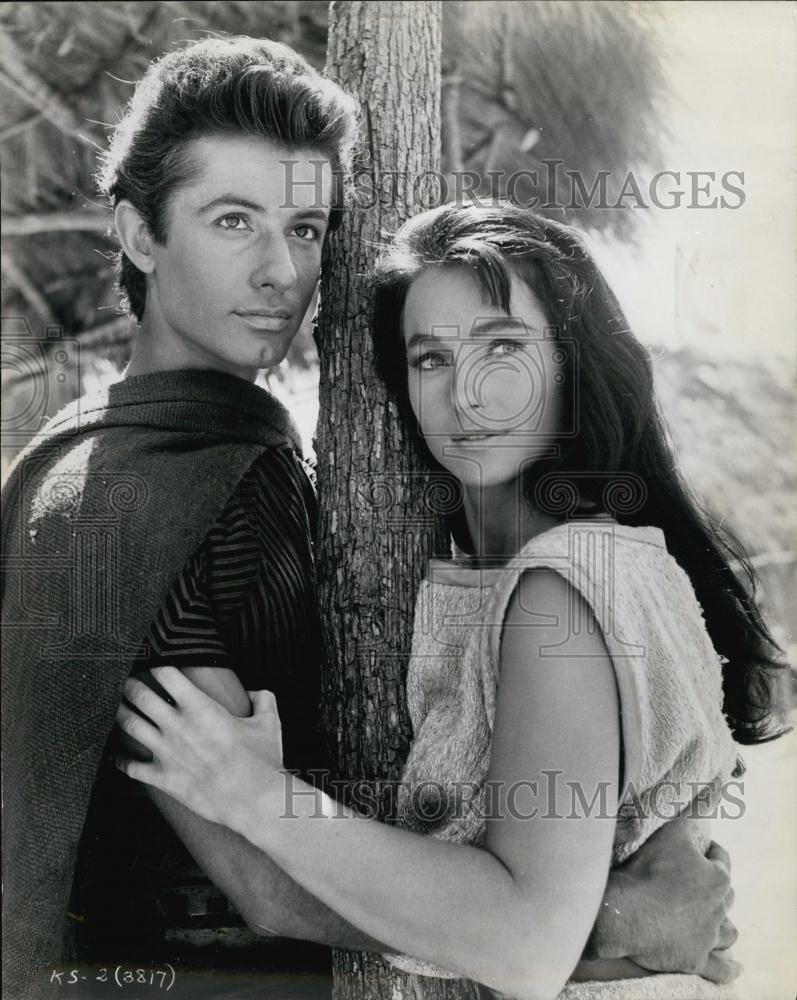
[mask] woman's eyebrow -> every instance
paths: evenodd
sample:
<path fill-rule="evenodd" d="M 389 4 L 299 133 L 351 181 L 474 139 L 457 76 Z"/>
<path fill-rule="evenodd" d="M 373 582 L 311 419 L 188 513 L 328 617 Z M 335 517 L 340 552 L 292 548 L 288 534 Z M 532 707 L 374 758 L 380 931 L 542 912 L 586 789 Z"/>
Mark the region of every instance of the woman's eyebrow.
<path fill-rule="evenodd" d="M 419 344 L 440 343 L 447 345 L 454 344 L 462 340 L 457 334 L 453 327 L 449 327 L 436 328 L 453 332 L 448 335 L 443 335 L 435 333 L 414 333 L 409 339 L 406 344 L 406 350 L 408 351 Z"/>
<path fill-rule="evenodd" d="M 488 317 L 475 319 L 470 328 L 470 335 L 479 337 L 488 336 L 499 330 L 513 330 L 530 335 L 536 330 L 520 317 Z M 451 325 L 437 328 L 451 331 L 448 336 L 441 336 L 435 333 L 414 333 L 407 342 L 407 351 L 421 342 L 438 341 L 449 343 L 466 340 L 467 334 L 463 336 Z"/>
<path fill-rule="evenodd" d="M 329 221 L 329 210 L 316 208 L 297 208 L 293 213 L 294 218 L 311 219 L 316 219 L 320 221 L 327 222 Z"/>
<path fill-rule="evenodd" d="M 482 319 L 476 319 L 471 327 L 471 334 L 475 336 L 481 336 L 491 334 L 497 330 L 504 329 L 513 329 L 522 331 L 528 333 L 533 329 L 526 321 L 519 317 L 506 316 L 504 317 L 486 317 Z"/>

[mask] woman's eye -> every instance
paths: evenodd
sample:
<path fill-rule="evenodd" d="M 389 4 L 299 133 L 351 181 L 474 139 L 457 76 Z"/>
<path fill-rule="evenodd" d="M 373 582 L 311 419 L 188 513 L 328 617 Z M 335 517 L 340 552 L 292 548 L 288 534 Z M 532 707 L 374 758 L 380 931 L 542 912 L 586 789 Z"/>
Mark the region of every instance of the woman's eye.
<path fill-rule="evenodd" d="M 246 216 L 236 213 L 230 213 L 219 219 L 217 224 L 224 229 L 235 231 L 245 231 L 251 229 L 247 221 Z"/>
<path fill-rule="evenodd" d="M 450 352 L 427 352 L 419 356 L 414 363 L 414 366 L 424 371 L 428 371 L 447 366 L 451 363 L 451 356 Z"/>
<path fill-rule="evenodd" d="M 310 224 L 301 224 L 293 228 L 293 232 L 300 237 L 300 239 L 307 241 L 314 241 L 319 239 L 320 233 L 319 229 L 315 226 Z"/>
<path fill-rule="evenodd" d="M 512 340 L 499 340 L 490 344 L 488 351 L 490 355 L 510 355 L 518 353 L 522 348 L 523 345 L 520 342 Z"/>

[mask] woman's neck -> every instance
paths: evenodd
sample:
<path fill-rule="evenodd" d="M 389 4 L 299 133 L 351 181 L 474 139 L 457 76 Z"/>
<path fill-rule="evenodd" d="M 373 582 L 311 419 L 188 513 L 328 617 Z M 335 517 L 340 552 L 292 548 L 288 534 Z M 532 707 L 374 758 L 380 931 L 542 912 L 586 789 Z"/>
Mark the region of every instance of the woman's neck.
<path fill-rule="evenodd" d="M 559 523 L 557 519 L 534 508 L 525 496 L 520 480 L 488 488 L 463 487 L 465 517 L 472 542 L 474 555 L 480 559 L 505 559 L 515 554 L 533 537 L 545 531 Z"/>

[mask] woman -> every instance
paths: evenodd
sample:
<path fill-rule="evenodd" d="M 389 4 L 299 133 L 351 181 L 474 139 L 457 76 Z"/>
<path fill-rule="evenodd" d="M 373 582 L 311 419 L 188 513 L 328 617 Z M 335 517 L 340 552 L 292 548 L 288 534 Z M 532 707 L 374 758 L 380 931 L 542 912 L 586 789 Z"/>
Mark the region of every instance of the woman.
<path fill-rule="evenodd" d="M 123 706 L 118 721 L 154 753 L 153 763 L 119 762 L 125 772 L 176 797 L 201 816 L 240 832 L 340 915 L 395 948 L 394 964 L 433 975 L 457 974 L 519 998 L 630 996 L 719 997 L 724 989 L 695 976 L 653 976 L 609 983 L 566 985 L 593 924 L 610 866 L 621 862 L 700 794 L 740 772 L 735 742 L 757 742 L 767 734 L 774 645 L 749 595 L 730 570 L 723 547 L 680 484 L 654 404 L 649 359 L 627 328 L 615 299 L 573 231 L 505 203 L 487 208 L 444 206 L 406 224 L 380 266 L 375 323 L 381 370 L 416 425 L 433 469 L 455 476 L 461 501 L 450 526 L 464 558 L 432 566 L 419 595 L 407 693 L 416 737 L 404 773 L 399 828 L 356 817 L 316 790 L 282 774 L 280 727 L 272 695 L 255 693 L 253 717 L 236 720 L 168 666 L 156 672 L 174 708 L 133 680 L 125 696 L 150 722 Z"/>

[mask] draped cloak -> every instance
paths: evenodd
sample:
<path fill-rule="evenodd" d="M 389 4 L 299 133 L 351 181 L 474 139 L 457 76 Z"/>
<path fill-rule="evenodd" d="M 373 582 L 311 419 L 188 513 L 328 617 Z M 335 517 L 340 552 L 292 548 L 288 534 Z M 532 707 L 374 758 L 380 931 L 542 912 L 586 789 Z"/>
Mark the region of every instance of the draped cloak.
<path fill-rule="evenodd" d="M 230 374 L 205 371 L 173 371 L 134 376 L 72 403 L 54 417 L 16 461 L 3 492 L 2 523 L 3 914 L 4 918 L 3 986 L 6 997 L 41 1000 L 52 972 L 64 959 L 64 925 L 78 847 L 92 788 L 126 679 L 149 626 L 185 563 L 206 537 L 244 473 L 266 449 L 288 445 L 300 452 L 298 435 L 285 408 L 267 392 Z"/>

